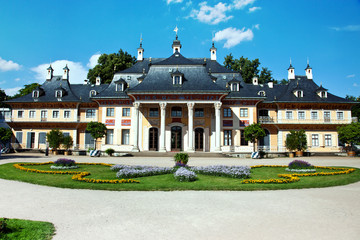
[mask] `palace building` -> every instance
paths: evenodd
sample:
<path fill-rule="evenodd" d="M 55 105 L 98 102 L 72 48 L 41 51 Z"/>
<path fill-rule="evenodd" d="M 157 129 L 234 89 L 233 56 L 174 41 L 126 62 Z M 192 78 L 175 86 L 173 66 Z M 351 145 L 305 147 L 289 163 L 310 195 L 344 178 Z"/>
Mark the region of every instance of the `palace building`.
<path fill-rule="evenodd" d="M 19 98 L 6 101 L 12 108 L 11 118 L 7 122 L 14 132 L 13 148 L 42 149 L 46 148 L 46 133 L 55 128 L 62 130 L 64 134 L 72 136 L 75 149 L 83 150 L 94 146 L 94 141 L 85 129 L 88 122 L 95 121 L 104 123 L 107 127 L 107 135 L 96 146 L 102 150 L 110 148 L 120 152 L 143 151 L 228 152 L 247 153 L 252 151 L 252 143 L 245 141 L 244 128 L 253 123 L 260 123 L 265 130 L 267 135 L 257 143 L 257 150 L 278 153 L 286 152 L 285 139 L 290 130 L 305 129 L 308 142 L 308 152 L 339 152 L 338 136 L 336 126 L 352 123 L 351 112 L 352 103 L 345 99 L 329 93 L 327 89 L 314 83 L 312 69 L 308 63 L 303 76 L 295 75 L 295 70 L 291 63 L 288 69 L 288 85 L 278 85 L 273 83 L 259 84 L 257 76 L 253 78 L 252 84 L 244 83 L 241 74 L 228 69 L 217 62 L 217 49 L 212 45 L 209 58 L 187 58 L 181 54 L 181 44 L 177 36 L 172 45 L 172 55 L 166 58 L 144 58 L 144 50 L 141 42 L 137 52 L 137 63 L 125 70 L 116 72 L 111 84 L 101 84 L 100 76 L 96 79 L 96 83 L 70 84 L 70 69 L 65 65 L 62 76 L 55 76 L 51 64 L 47 70 L 47 77 L 44 83 L 30 94 Z"/>

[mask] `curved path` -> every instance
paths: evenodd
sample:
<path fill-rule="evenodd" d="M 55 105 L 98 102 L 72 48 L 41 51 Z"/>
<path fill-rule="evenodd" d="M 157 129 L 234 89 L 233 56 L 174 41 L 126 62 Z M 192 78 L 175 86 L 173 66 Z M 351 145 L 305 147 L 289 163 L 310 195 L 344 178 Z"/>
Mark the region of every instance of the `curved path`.
<path fill-rule="evenodd" d="M 63 189 L 0 179 L 0 217 L 17 218 L 53 222 L 57 232 L 54 239 L 201 239 L 342 239 L 360 239 L 360 182 L 344 186 L 316 189 L 238 192 L 222 191 L 185 191 L 163 192 L 122 192 Z M 193 165 L 226 164 L 248 165 L 261 164 L 286 164 L 292 159 L 286 158 L 259 160 L 229 158 L 219 159 L 193 158 L 189 161 Z M 170 158 L 103 158 L 71 157 L 79 162 L 100 162 L 170 166 L 174 165 Z M 302 158 L 316 165 L 333 166 L 345 166 L 360 167 L 360 158 L 325 157 L 311 158 Z M 42 162 L 57 159 L 40 155 L 13 154 L 0 159 L 0 164 L 11 162 Z"/>

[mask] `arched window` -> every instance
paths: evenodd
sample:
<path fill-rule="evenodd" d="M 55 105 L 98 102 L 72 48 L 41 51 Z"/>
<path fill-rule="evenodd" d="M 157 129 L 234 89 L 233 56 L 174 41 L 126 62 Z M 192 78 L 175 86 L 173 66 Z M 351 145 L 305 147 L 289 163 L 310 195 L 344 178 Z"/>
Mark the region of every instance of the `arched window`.
<path fill-rule="evenodd" d="M 91 90 L 90 93 L 90 97 L 92 97 L 96 96 L 96 91 L 95 90 Z"/>
<path fill-rule="evenodd" d="M 258 92 L 258 95 L 261 96 L 266 96 L 266 95 L 265 91 L 262 90 Z"/>
<path fill-rule="evenodd" d="M 39 91 L 38 90 L 34 90 L 33 93 L 33 98 L 38 98 L 39 96 Z"/>
<path fill-rule="evenodd" d="M 60 90 L 56 90 L 55 93 L 55 97 L 57 98 L 61 98 L 62 96 L 62 91 Z"/>

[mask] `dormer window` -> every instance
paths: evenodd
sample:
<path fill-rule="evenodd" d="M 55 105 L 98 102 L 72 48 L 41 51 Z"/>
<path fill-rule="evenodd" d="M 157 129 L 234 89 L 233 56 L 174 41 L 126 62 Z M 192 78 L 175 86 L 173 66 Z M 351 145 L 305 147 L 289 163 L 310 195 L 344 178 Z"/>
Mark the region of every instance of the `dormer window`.
<path fill-rule="evenodd" d="M 90 93 L 90 97 L 93 97 L 97 95 L 95 94 L 97 94 L 95 90 L 91 90 Z"/>
<path fill-rule="evenodd" d="M 56 90 L 55 93 L 55 97 L 58 98 L 62 98 L 62 91 L 60 90 Z"/>
<path fill-rule="evenodd" d="M 183 81 L 183 74 L 177 70 L 171 74 L 172 76 L 173 81 L 173 85 L 182 85 Z"/>
<path fill-rule="evenodd" d="M 299 98 L 301 98 L 305 95 L 303 95 L 303 91 L 301 90 L 296 90 L 298 91 L 294 91 L 294 95 Z"/>
<path fill-rule="evenodd" d="M 325 91 L 321 91 L 320 94 L 321 98 L 327 98 L 327 92 Z"/>
<path fill-rule="evenodd" d="M 116 91 L 124 91 L 124 83 L 117 83 L 116 86 Z"/>
<path fill-rule="evenodd" d="M 34 98 L 38 98 L 39 96 L 39 91 L 38 90 L 34 90 L 32 94 L 33 99 Z"/>
<path fill-rule="evenodd" d="M 265 97 L 266 95 L 265 91 L 261 90 L 263 91 L 260 91 L 259 90 L 258 95 L 261 96 Z"/>
<path fill-rule="evenodd" d="M 182 77 L 178 76 L 174 76 L 173 79 L 173 84 L 176 85 L 180 85 L 181 83 L 180 78 Z"/>
<path fill-rule="evenodd" d="M 235 92 L 240 90 L 239 87 L 239 83 L 233 83 L 231 84 L 230 85 L 231 91 Z"/>

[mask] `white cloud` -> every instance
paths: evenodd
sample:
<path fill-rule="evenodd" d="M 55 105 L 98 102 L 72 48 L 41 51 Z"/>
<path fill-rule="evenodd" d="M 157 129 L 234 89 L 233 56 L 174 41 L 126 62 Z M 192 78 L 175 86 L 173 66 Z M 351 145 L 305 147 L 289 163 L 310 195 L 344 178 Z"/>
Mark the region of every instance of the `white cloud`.
<path fill-rule="evenodd" d="M 98 63 L 98 58 L 102 55 L 98 53 L 96 54 L 95 54 L 91 56 L 87 65 L 88 68 L 94 68 Z"/>
<path fill-rule="evenodd" d="M 23 87 L 16 87 L 12 88 L 4 89 L 5 93 L 7 94 L 5 95 L 12 96 L 18 93 L 18 91 Z"/>
<path fill-rule="evenodd" d="M 261 10 L 261 7 L 253 7 L 249 8 L 249 13 L 256 12 L 254 11 Z"/>
<path fill-rule="evenodd" d="M 20 78 L 16 78 L 15 81 L 17 82 L 21 80 Z"/>
<path fill-rule="evenodd" d="M 199 4 L 200 8 L 201 9 L 197 10 L 193 9 L 189 17 L 194 17 L 192 18 L 197 19 L 201 22 L 202 22 L 210 24 L 217 24 L 221 22 L 225 22 L 233 17 L 234 16 L 226 16 L 226 12 L 230 10 L 232 8 L 231 7 L 221 2 L 217 4 L 213 7 L 207 5 L 207 2 L 203 2 Z"/>
<path fill-rule="evenodd" d="M 185 6 L 180 9 L 183 10 L 183 11 L 190 7 L 192 5 L 192 1 L 191 0 L 187 2 L 186 2 Z"/>
<path fill-rule="evenodd" d="M 356 83 L 353 84 L 354 87 L 358 87 L 358 84 Z"/>
<path fill-rule="evenodd" d="M 352 75 L 347 75 L 346 78 L 354 78 L 355 76 L 355 74 L 350 74 Z"/>
<path fill-rule="evenodd" d="M 83 83 L 83 80 L 87 78 L 87 75 L 88 71 L 82 64 L 82 63 L 70 61 L 68 60 L 57 60 L 51 64 L 53 69 L 54 69 L 54 75 L 63 75 L 63 69 L 66 65 L 67 63 L 69 70 L 69 79 L 70 83 L 74 84 L 77 83 Z M 49 64 L 42 64 L 30 69 L 37 74 L 35 76 L 39 83 L 43 83 L 46 79 L 47 74 L 47 70 L 46 70 L 49 66 Z"/>
<path fill-rule="evenodd" d="M 184 0 L 167 0 L 167 3 L 168 5 L 172 3 L 180 3 Z"/>
<path fill-rule="evenodd" d="M 252 27 L 258 30 L 260 29 L 260 25 L 258 24 L 257 24 Z"/>
<path fill-rule="evenodd" d="M 8 61 L 5 60 L 0 57 L 0 71 L 4 71 L 3 72 L 7 71 L 11 71 L 16 70 L 14 71 L 20 70 L 21 67 L 22 66 L 17 63 L 14 63 L 14 62 L 10 60 Z"/>
<path fill-rule="evenodd" d="M 245 28 L 239 29 L 238 29 L 230 27 L 223 30 L 216 32 L 213 41 L 219 41 L 226 40 L 225 45 L 224 43 L 224 48 L 230 48 L 235 46 L 244 41 L 250 41 L 252 40 L 254 36 L 252 30 L 250 29 L 245 30 Z"/>
<path fill-rule="evenodd" d="M 243 8 L 248 5 L 253 3 L 257 0 L 235 0 L 233 1 L 234 7 L 235 9 L 239 9 Z"/>
<path fill-rule="evenodd" d="M 337 31 L 360 31 L 360 25 L 346 25 L 348 26 L 340 27 L 330 27 L 330 29 Z"/>

